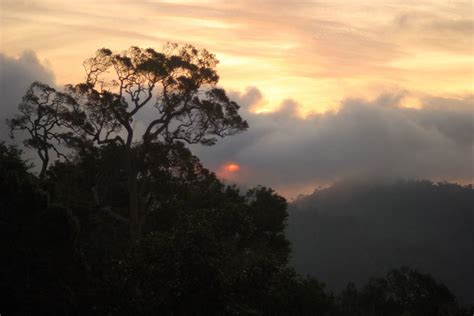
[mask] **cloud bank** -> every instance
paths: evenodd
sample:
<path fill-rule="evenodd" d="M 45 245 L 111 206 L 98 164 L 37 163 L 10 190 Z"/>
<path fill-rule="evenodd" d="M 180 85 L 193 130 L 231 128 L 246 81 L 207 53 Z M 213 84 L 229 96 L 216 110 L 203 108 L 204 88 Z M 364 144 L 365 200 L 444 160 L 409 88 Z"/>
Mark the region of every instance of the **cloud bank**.
<path fill-rule="evenodd" d="M 409 97 L 409 93 L 385 94 L 373 100 L 349 99 L 342 103 L 339 110 L 302 118 L 298 114 L 298 104 L 292 100 L 285 101 L 277 112 L 256 114 L 249 111 L 255 103 L 261 102 L 262 94 L 255 88 L 249 88 L 246 93 L 233 95 L 243 106 L 243 116 L 248 120 L 250 127 L 246 133 L 220 140 L 213 148 L 194 147 L 194 151 L 207 166 L 219 173 L 223 163 L 234 162 L 241 165 L 241 172 L 234 174 L 223 174 L 229 180 L 245 185 L 264 184 L 283 191 L 321 183 L 327 183 L 344 178 L 373 176 L 411 178 L 422 178 L 468 182 L 474 178 L 473 156 L 474 144 L 474 118 L 473 95 L 458 99 L 427 97 L 421 98 L 422 107 L 418 109 L 402 107 L 403 101 Z"/>
<path fill-rule="evenodd" d="M 285 100 L 277 111 L 258 114 L 254 111 L 267 101 L 259 88 L 251 87 L 243 93 L 234 92 L 229 95 L 242 106 L 242 115 L 251 125 L 247 132 L 220 140 L 214 147 L 193 146 L 191 150 L 211 169 L 227 180 L 245 186 L 251 186 L 259 184 L 270 186 L 289 197 L 311 192 L 317 184 L 328 184 L 340 179 L 374 176 L 429 179 L 471 182 L 474 178 L 474 111 L 472 95 L 459 98 L 422 97 L 419 101 L 422 105 L 420 109 L 407 108 L 402 105 L 412 96 L 407 92 L 384 94 L 373 100 L 349 99 L 342 102 L 338 111 L 315 114 L 303 118 L 299 115 L 300 105 L 294 100 Z M 1 94 L 0 138 L 7 139 L 7 131 L 4 121 L 15 114 L 17 106 L 30 83 L 37 80 L 50 84 L 54 84 L 54 74 L 40 62 L 33 51 L 26 51 L 18 59 L 0 55 L 1 76 L 0 81 Z M 226 172 L 224 166 L 229 163 L 236 163 L 240 165 L 238 172 Z M 138 129 L 147 118 L 142 118 L 136 125 Z"/>

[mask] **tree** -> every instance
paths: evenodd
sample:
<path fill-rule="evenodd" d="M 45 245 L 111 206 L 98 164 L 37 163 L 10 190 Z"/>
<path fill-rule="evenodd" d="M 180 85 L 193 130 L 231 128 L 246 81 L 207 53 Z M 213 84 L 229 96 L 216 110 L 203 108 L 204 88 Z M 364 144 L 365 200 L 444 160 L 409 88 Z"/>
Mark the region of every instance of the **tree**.
<path fill-rule="evenodd" d="M 410 315 L 455 315 L 459 312 L 455 296 L 451 292 L 444 284 L 439 283 L 431 276 L 403 266 L 403 268 L 391 271 L 382 279 L 375 280 L 373 286 L 381 289 L 385 291 L 389 300 L 391 300 L 405 312 L 409 311 Z"/>
<path fill-rule="evenodd" d="M 138 165 L 140 161 L 147 159 L 155 144 L 172 144 L 178 141 L 208 145 L 214 144 L 218 137 L 223 137 L 237 133 L 246 129 L 248 125 L 238 114 L 239 105 L 230 100 L 223 89 L 216 87 L 219 79 L 215 68 L 218 62 L 214 55 L 205 50 L 199 50 L 189 44 L 180 47 L 176 44 L 167 44 L 163 52 L 135 47 L 119 54 L 105 48 L 98 50 L 95 56 L 85 61 L 86 79 L 84 83 L 65 86 L 69 111 L 65 111 L 63 124 L 68 130 L 67 134 L 49 134 L 51 124 L 60 125 L 56 122 L 40 125 L 46 132 L 46 137 L 32 133 L 28 142 L 35 144 L 39 155 L 45 156 L 49 148 L 56 150 L 49 141 L 53 138 L 73 140 L 81 147 L 95 145 L 108 145 L 113 144 L 119 148 L 118 154 L 123 160 L 122 168 L 126 174 L 129 209 L 128 219 L 129 223 L 131 245 L 135 244 L 141 237 L 141 223 L 149 212 L 148 205 L 149 193 L 147 179 L 147 171 L 139 171 Z M 149 117 L 148 121 L 143 118 L 146 127 L 140 132 L 134 125 L 139 115 Z M 56 113 L 55 108 L 47 104 L 41 104 L 41 108 L 45 107 L 52 113 Z M 33 115 L 29 112 L 24 115 L 26 121 L 31 121 Z M 47 166 L 48 156 L 42 166 Z M 37 100 L 34 96 L 29 99 Z"/>
<path fill-rule="evenodd" d="M 24 145 L 28 148 L 33 148 L 36 152 L 42 163 L 41 170 L 39 175 L 40 179 L 44 178 L 50 159 L 50 150 L 54 151 L 58 157 L 65 157 L 58 147 L 72 137 L 72 133 L 64 130 L 63 127 L 67 126 L 73 128 L 74 121 L 81 117 L 79 113 L 70 114 L 74 109 L 74 100 L 67 94 L 58 92 L 53 88 L 45 84 L 38 82 L 33 82 L 27 91 L 19 106 L 20 113 L 12 119 L 8 121 L 11 136 L 13 139 L 13 131 L 26 131 L 30 137 L 24 140 Z"/>
<path fill-rule="evenodd" d="M 82 106 L 87 115 L 87 125 L 85 130 L 97 143 L 117 142 L 130 149 L 137 135 L 132 125 L 139 112 L 147 111 L 151 118 L 143 132 L 138 135 L 145 147 L 158 140 L 169 142 L 180 140 L 190 143 L 214 144 L 217 136 L 224 137 L 246 129 L 248 125 L 238 114 L 239 106 L 228 98 L 224 90 L 216 87 L 219 79 L 215 69 L 218 62 L 214 55 L 205 50 L 198 50 L 189 44 L 180 48 L 175 44 L 168 44 L 162 54 L 150 48 L 144 49 L 133 47 L 123 53 L 114 53 L 108 49 L 99 49 L 95 56 L 85 61 L 84 66 L 86 70 L 86 82 L 75 86 L 70 85 L 66 88 Z"/>
<path fill-rule="evenodd" d="M 389 271 L 383 278 L 372 278 L 359 292 L 351 282 L 347 288 L 343 291 L 339 297 L 339 315 L 384 315 L 391 316 L 406 315 L 415 316 L 434 315 L 453 316 L 468 315 L 459 307 L 455 297 L 445 285 L 437 282 L 434 278 L 427 274 L 422 273 L 407 267 L 402 268 Z"/>

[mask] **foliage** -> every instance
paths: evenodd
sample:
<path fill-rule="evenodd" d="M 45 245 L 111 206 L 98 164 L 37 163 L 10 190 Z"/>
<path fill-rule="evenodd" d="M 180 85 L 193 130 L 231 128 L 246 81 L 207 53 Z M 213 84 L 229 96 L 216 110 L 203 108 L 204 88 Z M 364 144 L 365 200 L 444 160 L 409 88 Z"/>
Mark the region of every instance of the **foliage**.
<path fill-rule="evenodd" d="M 406 267 L 388 272 L 383 278 L 375 278 L 369 281 L 362 289 L 358 291 L 353 284 L 349 284 L 347 288 L 342 292 L 339 298 L 339 315 L 365 315 L 369 316 L 374 315 L 405 315 L 410 316 L 437 315 L 441 316 L 468 315 L 467 312 L 460 309 L 453 294 L 449 290 L 446 286 L 438 283 L 430 276 L 411 269 Z"/>
<path fill-rule="evenodd" d="M 12 138 L 15 130 L 22 130 L 28 132 L 28 137 L 24 141 L 24 145 L 28 148 L 34 148 L 42 163 L 40 174 L 40 178 L 44 177 L 47 167 L 50 162 L 49 151 L 53 150 L 58 157 L 66 157 L 59 149 L 59 146 L 72 140 L 72 131 L 65 132 L 62 128 L 69 127 L 73 129 L 73 123 L 81 116 L 74 107 L 74 100 L 68 95 L 57 91 L 48 85 L 38 82 L 33 82 L 27 91 L 18 107 L 20 113 L 8 122 Z M 69 119 L 74 117 L 74 120 Z"/>
<path fill-rule="evenodd" d="M 80 254 L 75 244 L 78 227 L 76 220 L 69 210 L 61 206 L 50 203 L 44 190 L 39 186 L 38 179 L 28 173 L 26 164 L 21 160 L 17 149 L 0 144 L 0 211 L 0 248 L 2 252 L 2 259 L 0 263 L 0 296 L 2 300 L 2 310 L 7 314 L 57 313 L 62 314 L 67 314 L 77 308 L 77 291 L 81 286 L 81 280 L 84 272 Z"/>
<path fill-rule="evenodd" d="M 165 149 L 155 145 L 153 152 L 159 160 L 144 161 L 155 201 L 143 229 L 145 237 L 132 249 L 128 248 L 126 223 L 95 203 L 93 186 L 102 204 L 114 209 L 114 214 L 126 213 L 127 199 L 123 197 L 126 178 L 123 174 L 102 175 L 117 162 L 114 153 L 119 147 L 89 148 L 68 161 L 56 162 L 49 170 L 43 182 L 30 174 L 17 149 L 2 144 L 0 148 L 1 192 L 1 245 L 5 260 L 0 263 L 0 285 L 3 310 L 7 313 L 83 314 L 190 315 L 419 315 L 469 315 L 458 307 L 456 300 L 449 290 L 429 276 L 406 268 L 389 272 L 385 277 L 372 280 L 359 290 L 350 285 L 339 295 L 328 293 L 324 285 L 315 279 L 299 277 L 287 264 L 290 249 L 284 234 L 286 218 L 286 201 L 269 188 L 257 187 L 242 195 L 236 187 L 226 187 L 181 144 Z"/>

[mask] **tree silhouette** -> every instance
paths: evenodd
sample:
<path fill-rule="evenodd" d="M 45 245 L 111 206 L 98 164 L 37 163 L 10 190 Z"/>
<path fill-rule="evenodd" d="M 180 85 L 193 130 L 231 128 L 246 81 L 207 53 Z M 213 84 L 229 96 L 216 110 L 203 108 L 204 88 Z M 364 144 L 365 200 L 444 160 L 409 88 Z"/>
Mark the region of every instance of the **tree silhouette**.
<path fill-rule="evenodd" d="M 74 101 L 68 94 L 58 92 L 53 88 L 45 84 L 38 82 L 33 82 L 26 93 L 18 107 L 20 113 L 7 122 L 9 123 L 11 138 L 16 130 L 25 131 L 29 134 L 29 138 L 25 139 L 24 145 L 35 150 L 42 163 L 41 169 L 39 177 L 44 178 L 50 159 L 50 150 L 54 151 L 58 157 L 65 157 L 58 147 L 72 137 L 72 132 L 68 132 L 63 129 L 65 127 L 73 128 L 71 118 L 75 117 L 76 121 L 80 116 L 79 112 L 72 114 Z"/>
<path fill-rule="evenodd" d="M 468 315 L 468 313 L 459 308 L 455 297 L 445 285 L 437 282 L 434 278 L 427 274 L 421 273 L 408 267 L 404 267 L 389 271 L 384 277 L 371 279 L 361 290 L 357 290 L 351 282 L 339 297 L 339 315 L 365 315 L 369 316 L 384 315 L 390 316 L 407 315 L 413 316 L 436 315 L 452 316 L 459 315 Z"/>
<path fill-rule="evenodd" d="M 224 90 L 216 87 L 219 79 L 215 69 L 218 62 L 214 55 L 205 50 L 199 50 L 189 44 L 180 47 L 176 44 L 167 44 L 163 52 L 135 47 L 119 54 L 105 48 L 98 50 L 95 56 L 85 60 L 86 82 L 75 85 L 67 85 L 65 93 L 59 93 L 47 85 L 35 84 L 28 92 L 20 108 L 27 109 L 22 117 L 12 120 L 12 129 L 28 129 L 31 137 L 26 142 L 36 149 L 43 163 L 41 177 L 43 177 L 49 161 L 48 149 L 52 149 L 61 155 L 56 146 L 52 144 L 52 140 L 58 141 L 66 140 L 77 147 L 113 144 L 119 148 L 117 152 L 123 164 L 118 167 L 126 173 L 129 210 L 127 219 L 129 223 L 131 245 L 135 244 L 142 236 L 141 229 L 143 220 L 149 212 L 148 171 L 138 169 L 139 162 L 147 159 L 155 143 L 172 144 L 178 141 L 211 145 L 217 141 L 216 137 L 224 137 L 244 130 L 249 126 L 238 114 L 239 105 L 228 98 Z M 147 116 L 149 120 L 143 119 L 146 125 L 142 131 L 134 127 L 138 115 Z M 67 132 L 59 133 L 53 132 L 54 127 L 65 127 Z M 167 146 L 161 146 L 160 150 L 166 150 Z M 29 104 L 34 103 L 36 108 Z"/>
<path fill-rule="evenodd" d="M 84 66 L 86 70 L 86 82 L 75 86 L 70 85 L 66 88 L 78 101 L 87 115 L 88 126 L 84 129 L 97 143 L 117 142 L 131 148 L 135 139 L 141 139 L 145 147 L 155 141 L 173 142 L 179 140 L 191 143 L 214 144 L 217 136 L 224 137 L 246 129 L 248 125 L 238 114 L 239 106 L 228 98 L 224 90 L 216 87 L 219 79 L 215 69 L 218 62 L 214 55 L 205 50 L 199 50 L 189 44 L 180 47 L 175 44 L 168 44 L 162 54 L 150 48 L 144 49 L 133 47 L 123 53 L 114 53 L 108 49 L 99 49 L 95 56 L 85 61 Z M 151 119 L 143 132 L 138 135 L 132 124 L 139 112 L 146 110 Z M 123 138 L 119 132 L 124 133 Z"/>

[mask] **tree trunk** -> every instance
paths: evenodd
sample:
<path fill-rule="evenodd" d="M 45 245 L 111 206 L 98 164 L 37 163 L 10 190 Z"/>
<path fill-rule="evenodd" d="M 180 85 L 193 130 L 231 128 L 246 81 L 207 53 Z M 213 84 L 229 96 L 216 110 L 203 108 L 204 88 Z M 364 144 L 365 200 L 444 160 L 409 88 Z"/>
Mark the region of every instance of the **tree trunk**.
<path fill-rule="evenodd" d="M 129 222 L 130 242 L 130 246 L 133 248 L 138 242 L 140 238 L 140 234 L 139 205 L 139 195 L 137 181 L 137 172 L 134 165 L 131 150 L 128 150 L 127 153 L 126 165 L 127 171 L 127 185 L 129 201 Z"/>
<path fill-rule="evenodd" d="M 39 175 L 39 179 L 44 179 L 47 169 L 49 162 L 49 157 L 47 153 L 46 154 L 42 159 L 42 165 L 41 170 Z"/>

